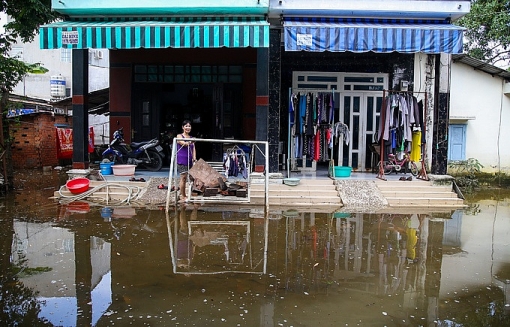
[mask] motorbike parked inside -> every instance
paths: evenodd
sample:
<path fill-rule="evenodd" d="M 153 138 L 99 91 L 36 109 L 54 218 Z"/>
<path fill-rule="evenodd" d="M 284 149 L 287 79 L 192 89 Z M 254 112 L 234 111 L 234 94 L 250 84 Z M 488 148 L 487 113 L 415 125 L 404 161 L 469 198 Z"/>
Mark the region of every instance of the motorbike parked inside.
<path fill-rule="evenodd" d="M 113 137 L 107 149 L 102 154 L 103 161 L 106 159 L 117 164 L 131 164 L 143 167 L 151 171 L 159 171 L 163 165 L 163 149 L 159 143 L 158 137 L 148 141 L 138 142 L 133 142 L 129 145 L 126 144 L 124 140 L 123 128 L 122 127 L 113 133 Z"/>

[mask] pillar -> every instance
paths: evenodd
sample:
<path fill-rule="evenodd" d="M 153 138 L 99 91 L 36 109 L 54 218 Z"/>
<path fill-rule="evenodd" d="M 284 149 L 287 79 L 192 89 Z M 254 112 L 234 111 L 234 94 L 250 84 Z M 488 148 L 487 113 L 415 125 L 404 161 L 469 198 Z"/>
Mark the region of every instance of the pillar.
<path fill-rule="evenodd" d="M 86 169 L 89 167 L 88 140 L 89 131 L 88 124 L 88 49 L 72 49 L 72 99 L 73 121 L 73 146 L 72 167 L 75 169 Z"/>

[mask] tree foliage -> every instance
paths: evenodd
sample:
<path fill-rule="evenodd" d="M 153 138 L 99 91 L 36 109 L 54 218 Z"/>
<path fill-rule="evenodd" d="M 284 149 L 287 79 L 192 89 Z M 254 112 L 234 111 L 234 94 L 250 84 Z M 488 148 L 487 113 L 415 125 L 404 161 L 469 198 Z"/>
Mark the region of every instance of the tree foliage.
<path fill-rule="evenodd" d="M 18 39 L 24 42 L 31 42 L 37 34 L 39 26 L 46 23 L 51 22 L 58 18 L 57 14 L 51 11 L 51 0 L 0 0 L 0 12 L 5 12 L 11 19 L 5 26 L 5 33 L 0 35 L 0 89 L 1 103 L 5 104 L 7 100 L 6 97 L 13 89 L 33 67 L 29 64 L 24 63 L 16 58 L 12 58 L 8 55 L 13 43 Z"/>
<path fill-rule="evenodd" d="M 466 38 L 465 49 L 470 56 L 495 65 L 508 64 L 510 61 L 510 2 L 507 0 L 472 0 L 470 13 L 457 21 L 456 24 L 466 27 L 467 29 L 465 33 Z"/>

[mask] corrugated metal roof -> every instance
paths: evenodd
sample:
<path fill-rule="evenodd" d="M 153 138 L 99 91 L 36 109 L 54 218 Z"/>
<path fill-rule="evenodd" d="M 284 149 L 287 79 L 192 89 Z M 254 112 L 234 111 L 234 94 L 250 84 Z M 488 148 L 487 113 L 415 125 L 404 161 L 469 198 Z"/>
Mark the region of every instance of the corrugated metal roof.
<path fill-rule="evenodd" d="M 495 66 L 477 59 L 471 57 L 465 54 L 453 54 L 451 59 L 455 62 L 460 62 L 470 66 L 476 69 L 484 72 L 489 74 L 493 76 L 498 76 L 505 79 L 505 80 L 510 81 L 510 72 L 501 68 Z"/>

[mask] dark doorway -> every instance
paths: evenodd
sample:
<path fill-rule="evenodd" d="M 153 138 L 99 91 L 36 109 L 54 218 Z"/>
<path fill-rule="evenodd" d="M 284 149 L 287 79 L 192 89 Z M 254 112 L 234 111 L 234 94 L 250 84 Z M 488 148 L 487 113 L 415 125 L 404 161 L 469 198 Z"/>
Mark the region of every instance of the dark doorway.
<path fill-rule="evenodd" d="M 152 84 L 144 83 L 136 83 L 134 87 L 135 92 L 132 122 L 133 128 L 133 140 L 138 141 L 147 140 L 165 132 L 176 135 L 182 131 L 181 125 L 184 120 L 190 120 L 192 124 L 192 136 L 199 138 L 228 139 L 239 139 L 243 138 L 242 127 L 242 84 L 238 83 L 156 83 Z M 198 156 L 206 160 L 221 161 L 223 149 L 212 144 L 206 143 L 197 145 Z"/>

